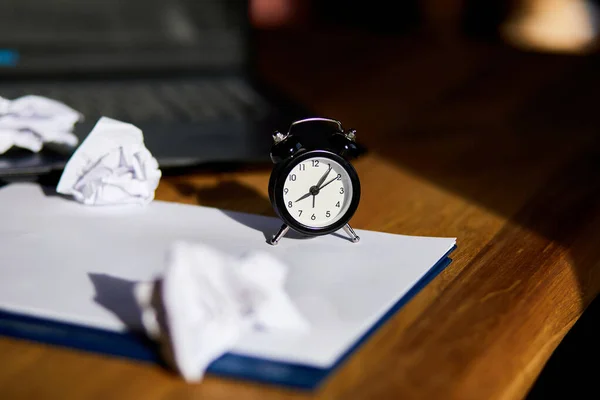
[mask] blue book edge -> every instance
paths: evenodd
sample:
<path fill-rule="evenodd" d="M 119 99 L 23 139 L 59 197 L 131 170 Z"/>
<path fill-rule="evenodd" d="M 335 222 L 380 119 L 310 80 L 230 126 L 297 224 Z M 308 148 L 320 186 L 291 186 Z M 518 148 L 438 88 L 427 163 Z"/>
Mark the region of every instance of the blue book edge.
<path fill-rule="evenodd" d="M 160 357 L 157 345 L 141 333 L 122 333 L 93 328 L 0 310 L 0 335 L 80 350 L 158 364 L 167 367 Z M 322 384 L 324 380 L 334 372 L 375 332 L 453 261 L 448 257 L 456 248 L 456 244 L 402 297 L 367 331 L 330 368 L 319 368 L 227 353 L 216 360 L 209 367 L 206 374 L 241 379 L 307 390 L 313 390 Z"/>

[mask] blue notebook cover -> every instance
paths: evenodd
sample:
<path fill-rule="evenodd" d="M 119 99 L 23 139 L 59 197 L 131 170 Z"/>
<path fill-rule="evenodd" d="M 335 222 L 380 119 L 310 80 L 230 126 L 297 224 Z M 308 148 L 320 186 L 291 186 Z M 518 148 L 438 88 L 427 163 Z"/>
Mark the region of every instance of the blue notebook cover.
<path fill-rule="evenodd" d="M 126 358 L 144 362 L 156 363 L 165 366 L 159 356 L 158 349 L 154 343 L 141 334 L 130 333 L 126 334 L 23 315 L 0 310 L 0 335 L 29 340 L 91 352 Z M 229 377 L 308 390 L 314 390 L 329 376 L 357 349 L 394 314 L 453 261 L 447 256 L 457 248 L 455 246 L 445 255 L 402 297 L 331 367 L 325 369 L 279 362 L 232 354 L 226 354 L 213 362 L 209 367 L 207 373 L 219 376 Z"/>

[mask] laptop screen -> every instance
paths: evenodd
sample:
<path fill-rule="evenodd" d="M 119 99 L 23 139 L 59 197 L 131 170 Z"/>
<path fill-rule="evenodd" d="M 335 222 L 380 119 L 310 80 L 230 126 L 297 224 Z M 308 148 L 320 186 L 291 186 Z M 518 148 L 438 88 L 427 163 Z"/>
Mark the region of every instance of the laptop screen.
<path fill-rule="evenodd" d="M 245 67 L 249 29 L 247 1 L 242 0 L 3 0 L 0 3 L 0 74 L 27 73 L 133 71 L 172 69 L 204 69 L 214 70 Z"/>

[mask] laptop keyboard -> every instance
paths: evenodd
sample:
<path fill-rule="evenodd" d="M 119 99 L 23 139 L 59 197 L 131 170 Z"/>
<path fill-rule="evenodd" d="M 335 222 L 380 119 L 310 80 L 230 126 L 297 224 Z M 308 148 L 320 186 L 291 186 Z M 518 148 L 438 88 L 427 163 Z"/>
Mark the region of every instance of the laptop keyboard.
<path fill-rule="evenodd" d="M 105 116 L 133 123 L 184 123 L 205 122 L 210 120 L 235 119 L 260 119 L 269 113 L 269 106 L 266 100 L 242 79 L 228 78 L 213 78 L 209 79 L 187 79 L 132 81 L 86 81 L 19 84 L 5 83 L 0 84 L 0 96 L 11 99 L 30 94 L 40 95 L 61 101 L 84 114 L 87 120 L 93 120 L 101 116 Z"/>

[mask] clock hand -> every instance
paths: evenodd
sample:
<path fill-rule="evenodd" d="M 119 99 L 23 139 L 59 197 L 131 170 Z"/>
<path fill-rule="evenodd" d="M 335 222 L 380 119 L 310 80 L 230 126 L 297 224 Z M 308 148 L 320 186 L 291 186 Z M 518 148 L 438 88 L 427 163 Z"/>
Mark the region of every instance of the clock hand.
<path fill-rule="evenodd" d="M 309 191 L 308 193 L 304 195 L 295 201 L 296 202 L 297 202 L 306 198 L 312 195 Z"/>
<path fill-rule="evenodd" d="M 330 164 L 327 170 L 324 175 L 323 175 L 315 186 L 315 187 L 319 188 L 322 184 L 328 175 L 332 168 L 332 167 Z"/>
<path fill-rule="evenodd" d="M 318 192 L 319 188 L 328 175 L 332 168 L 332 166 L 330 165 L 324 175 L 323 175 L 315 186 L 311 187 L 310 191 L 295 201 L 296 202 L 300 201 L 312 195 L 313 197 L 313 209 L 314 207 L 316 194 L 318 194 Z M 316 189 L 316 193 L 313 193 L 315 191 Z"/>
<path fill-rule="evenodd" d="M 328 185 L 334 181 L 337 180 L 337 175 L 336 177 L 330 180 L 326 183 L 320 187 L 319 186 L 319 190 L 321 190 Z"/>

